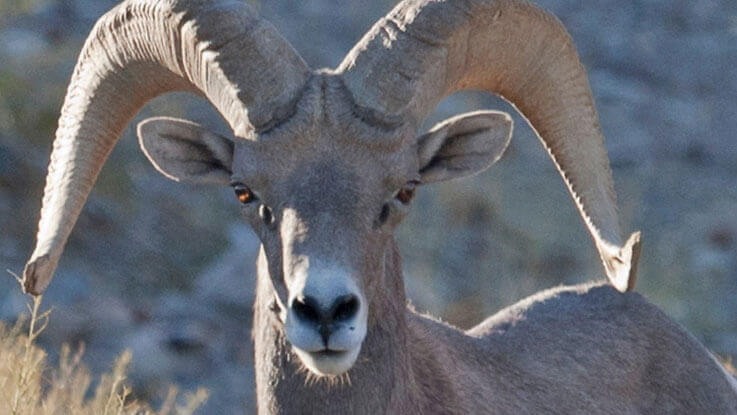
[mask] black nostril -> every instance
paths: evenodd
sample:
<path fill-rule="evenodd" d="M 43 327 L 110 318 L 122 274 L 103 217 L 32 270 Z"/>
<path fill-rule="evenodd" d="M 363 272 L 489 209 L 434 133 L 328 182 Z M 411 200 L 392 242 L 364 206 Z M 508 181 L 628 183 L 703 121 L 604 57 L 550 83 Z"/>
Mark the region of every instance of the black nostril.
<path fill-rule="evenodd" d="M 291 307 L 297 317 L 303 321 L 317 323 L 322 319 L 319 310 L 319 304 L 313 297 L 302 297 L 300 298 L 295 298 L 292 303 Z"/>
<path fill-rule="evenodd" d="M 357 313 L 360 306 L 360 302 L 357 296 L 353 295 L 345 295 L 336 300 L 331 310 L 330 316 L 333 321 L 344 321 L 352 319 Z"/>

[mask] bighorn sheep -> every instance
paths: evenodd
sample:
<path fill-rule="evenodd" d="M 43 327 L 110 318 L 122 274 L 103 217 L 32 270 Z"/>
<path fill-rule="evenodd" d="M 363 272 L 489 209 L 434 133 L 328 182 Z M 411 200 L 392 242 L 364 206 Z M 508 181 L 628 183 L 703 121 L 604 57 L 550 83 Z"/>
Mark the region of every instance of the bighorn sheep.
<path fill-rule="evenodd" d="M 312 71 L 270 24 L 258 18 L 246 4 L 235 0 L 127 0 L 99 19 L 82 51 L 63 106 L 45 188 L 36 248 L 24 271 L 24 290 L 37 295 L 47 287 L 73 226 L 101 168 L 125 125 L 149 99 L 172 90 L 190 91 L 207 97 L 232 128 L 234 139 L 224 138 L 184 120 L 157 118 L 139 124 L 140 146 L 159 171 L 175 180 L 232 185 L 243 214 L 261 239 L 254 323 L 258 402 L 260 413 L 431 414 L 518 413 L 737 413 L 737 391 L 707 351 L 692 337 L 639 295 L 627 292 L 634 284 L 640 236 L 621 239 L 610 170 L 587 77 L 567 32 L 554 17 L 522 0 L 405 0 L 371 29 L 335 70 Z M 399 254 L 391 233 L 407 210 L 416 186 L 473 174 L 486 169 L 503 154 L 511 133 L 511 119 L 501 112 L 480 112 L 450 119 L 417 138 L 418 125 L 443 97 L 462 89 L 481 89 L 504 96 L 527 117 L 557 166 L 595 242 L 611 284 L 579 286 L 543 292 L 501 312 L 465 333 L 407 309 Z M 335 377 L 349 373 L 351 384 L 305 383 L 306 376 Z"/>

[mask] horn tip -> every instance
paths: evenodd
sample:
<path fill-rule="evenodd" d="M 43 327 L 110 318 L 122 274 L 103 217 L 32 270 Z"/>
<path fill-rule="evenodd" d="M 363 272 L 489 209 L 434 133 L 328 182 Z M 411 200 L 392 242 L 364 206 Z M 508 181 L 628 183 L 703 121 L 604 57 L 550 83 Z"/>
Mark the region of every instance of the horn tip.
<path fill-rule="evenodd" d="M 55 264 L 50 259 L 48 255 L 44 255 L 39 257 L 31 259 L 26 265 L 23 272 L 23 276 L 21 282 L 23 290 L 26 293 L 35 296 L 42 294 L 49 284 L 55 268 Z"/>
<path fill-rule="evenodd" d="M 638 231 L 631 234 L 627 241 L 615 257 L 608 261 L 607 272 L 607 276 L 612 285 L 619 291 L 623 293 L 634 290 L 637 278 L 638 265 L 641 251 L 641 232 Z"/>

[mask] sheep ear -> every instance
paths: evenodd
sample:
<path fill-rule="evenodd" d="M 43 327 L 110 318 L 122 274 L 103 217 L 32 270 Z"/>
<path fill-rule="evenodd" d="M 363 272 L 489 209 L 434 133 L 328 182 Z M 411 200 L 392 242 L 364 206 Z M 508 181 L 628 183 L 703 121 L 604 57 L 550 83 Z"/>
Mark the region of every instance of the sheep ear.
<path fill-rule="evenodd" d="M 496 162 L 504 152 L 510 140 L 513 127 L 512 119 L 507 113 L 495 111 L 477 111 L 460 115 L 446 120 L 433 127 L 429 132 L 418 138 L 418 151 L 421 182 L 425 184 L 458 178 L 480 173 Z"/>
<path fill-rule="evenodd" d="M 164 117 L 157 117 L 147 119 L 138 124 L 137 132 L 141 149 L 155 168 L 165 176 L 176 181 L 205 184 L 227 185 L 230 181 L 233 152 L 233 142 L 227 138 L 209 131 L 202 126 L 193 122 L 179 119 Z"/>

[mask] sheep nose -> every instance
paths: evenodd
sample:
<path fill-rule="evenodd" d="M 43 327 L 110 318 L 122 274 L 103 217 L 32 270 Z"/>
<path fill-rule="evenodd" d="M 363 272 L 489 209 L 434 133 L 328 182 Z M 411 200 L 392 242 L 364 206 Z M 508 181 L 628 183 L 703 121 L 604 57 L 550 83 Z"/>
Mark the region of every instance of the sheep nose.
<path fill-rule="evenodd" d="M 348 294 L 336 298 L 328 308 L 321 307 L 319 302 L 313 297 L 309 296 L 298 297 L 293 300 L 291 307 L 296 317 L 303 322 L 316 325 L 326 345 L 335 323 L 346 322 L 354 318 L 358 313 L 360 306 L 360 300 L 355 294 Z"/>
<path fill-rule="evenodd" d="M 353 294 L 349 294 L 338 297 L 329 308 L 322 308 L 317 300 L 313 297 L 307 296 L 295 298 L 292 304 L 292 308 L 298 318 L 307 323 L 320 324 L 330 324 L 334 322 L 341 322 L 351 320 L 357 313 L 360 306 L 360 302 L 357 296 Z"/>

